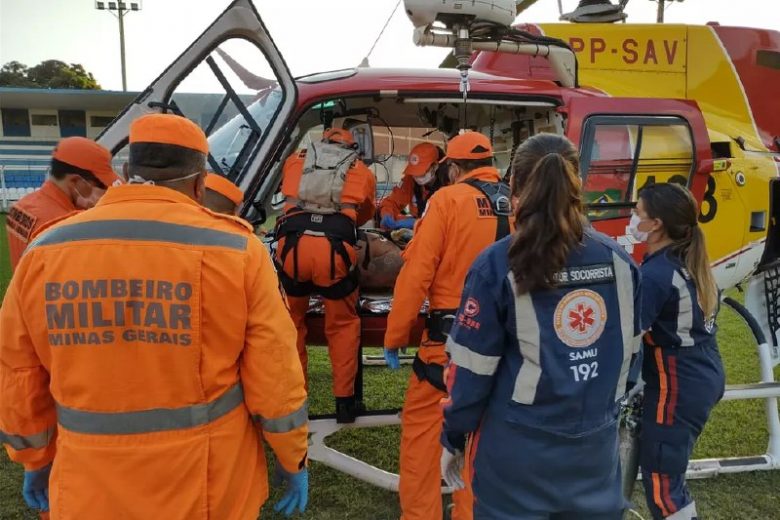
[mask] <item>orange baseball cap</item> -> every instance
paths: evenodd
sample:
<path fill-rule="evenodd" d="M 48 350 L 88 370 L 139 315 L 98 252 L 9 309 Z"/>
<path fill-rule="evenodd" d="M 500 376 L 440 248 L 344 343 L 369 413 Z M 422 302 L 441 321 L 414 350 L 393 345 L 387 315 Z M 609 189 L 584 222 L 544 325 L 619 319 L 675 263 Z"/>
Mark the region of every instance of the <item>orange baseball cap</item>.
<path fill-rule="evenodd" d="M 111 153 L 105 148 L 91 139 L 76 136 L 61 139 L 52 152 L 52 158 L 80 169 L 88 171 L 94 175 L 106 188 L 122 182 L 121 178 L 115 173 L 111 165 Z"/>
<path fill-rule="evenodd" d="M 439 151 L 437 147 L 430 143 L 422 143 L 417 145 L 412 149 L 408 159 L 406 168 L 404 170 L 404 174 L 416 177 L 424 175 L 430 168 L 434 164 L 439 163 Z"/>
<path fill-rule="evenodd" d="M 352 133 L 345 129 L 341 128 L 330 128 L 323 133 L 322 140 L 328 140 L 348 145 L 354 144 L 354 139 Z"/>
<path fill-rule="evenodd" d="M 448 143 L 445 157 L 441 162 L 447 159 L 457 159 L 468 160 L 492 158 L 493 154 L 492 146 L 489 139 L 482 133 L 471 131 L 467 131 L 464 133 L 453 137 Z"/>
<path fill-rule="evenodd" d="M 209 172 L 206 177 L 205 182 L 205 187 L 210 190 L 214 191 L 225 197 L 238 206 L 243 202 L 244 194 L 236 185 L 223 176 Z"/>
<path fill-rule="evenodd" d="M 129 144 L 138 143 L 154 143 L 174 145 L 198 151 L 208 155 L 209 148 L 206 136 L 202 129 L 187 118 L 171 114 L 149 114 L 136 119 L 130 124 Z"/>

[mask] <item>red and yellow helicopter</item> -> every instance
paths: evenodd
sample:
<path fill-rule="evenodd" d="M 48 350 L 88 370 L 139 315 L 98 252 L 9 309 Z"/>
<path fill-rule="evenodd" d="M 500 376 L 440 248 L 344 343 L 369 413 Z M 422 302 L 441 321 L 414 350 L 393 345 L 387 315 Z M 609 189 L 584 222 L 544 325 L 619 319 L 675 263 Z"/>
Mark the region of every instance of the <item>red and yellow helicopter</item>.
<path fill-rule="evenodd" d="M 117 118 L 98 139 L 123 162 L 130 121 L 146 113 L 168 111 L 195 118 L 209 134 L 211 168 L 239 184 L 246 194 L 242 216 L 261 224 L 274 209 L 284 160 L 330 125 L 352 129 L 367 165 L 390 187 L 412 146 L 424 140 L 441 145 L 463 128 L 478 129 L 493 140 L 496 165 L 506 172 L 514 150 L 526 138 L 542 131 L 566 135 L 580 148 L 583 183 L 588 201 L 588 213 L 595 227 L 612 236 L 638 258 L 643 252 L 626 231 L 638 189 L 649 183 L 676 182 L 689 187 L 701 205 L 701 219 L 720 288 L 727 289 L 750 279 L 748 303 L 758 320 L 755 331 L 772 337 L 761 341 L 764 384 L 729 389 L 731 398 L 778 396 L 780 389 L 771 381 L 771 368 L 780 358 L 778 342 L 780 276 L 774 268 L 780 256 L 780 183 L 780 32 L 735 27 L 590 23 L 511 26 L 519 10 L 534 2 L 509 0 L 405 0 L 406 11 L 413 22 L 415 43 L 452 48 L 455 68 L 407 69 L 351 68 L 293 78 L 251 0 L 236 0 L 150 85 Z M 397 489 L 397 477 L 324 446 L 324 438 L 338 428 L 333 420 L 312 421 L 313 439 L 312 457 L 384 488 Z M 699 463 L 700 474 L 780 466 L 780 425 L 775 404 L 770 420 L 770 449 L 759 458 Z M 363 345 L 381 345 L 389 300 L 363 298 Z M 180 94 L 205 89 L 209 110 L 186 103 Z M 359 418 L 357 426 L 397 424 L 397 414 Z M 311 330 L 316 337 L 318 316 L 313 312 Z"/>

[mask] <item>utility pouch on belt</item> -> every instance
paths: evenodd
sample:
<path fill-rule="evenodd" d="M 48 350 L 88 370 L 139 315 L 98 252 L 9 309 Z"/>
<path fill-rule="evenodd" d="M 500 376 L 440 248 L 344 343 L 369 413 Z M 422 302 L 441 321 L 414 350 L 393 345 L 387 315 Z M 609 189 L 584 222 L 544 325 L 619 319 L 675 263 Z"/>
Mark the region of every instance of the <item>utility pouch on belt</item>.
<path fill-rule="evenodd" d="M 442 343 L 446 343 L 450 331 L 454 323 L 455 317 L 457 313 L 457 309 L 441 309 L 437 310 L 432 310 L 426 318 L 425 326 L 428 332 L 428 338 L 435 342 Z"/>
<path fill-rule="evenodd" d="M 349 169 L 358 158 L 357 151 L 337 144 L 324 142 L 312 142 L 307 150 L 298 191 L 298 199 L 295 204 L 304 211 L 322 214 L 333 214 L 339 212 L 343 208 L 342 201 L 342 194 L 347 173 Z"/>
<path fill-rule="evenodd" d="M 417 356 L 413 360 L 412 368 L 419 381 L 426 381 L 437 389 L 443 392 L 447 392 L 446 386 L 443 373 L 444 367 L 441 365 L 433 363 L 425 363 Z"/>

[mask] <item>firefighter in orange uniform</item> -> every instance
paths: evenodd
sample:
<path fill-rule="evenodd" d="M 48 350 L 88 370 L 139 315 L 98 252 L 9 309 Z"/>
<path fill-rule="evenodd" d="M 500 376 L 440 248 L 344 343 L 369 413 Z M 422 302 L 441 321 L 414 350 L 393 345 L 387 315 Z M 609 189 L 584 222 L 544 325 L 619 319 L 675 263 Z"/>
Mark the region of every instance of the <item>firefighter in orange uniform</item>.
<path fill-rule="evenodd" d="M 49 176 L 40 189 L 23 197 L 11 207 L 6 222 L 12 268 L 15 269 L 26 246 L 41 227 L 47 223 L 76 211 L 91 208 L 109 186 L 122 182 L 111 167 L 111 155 L 109 151 L 92 140 L 82 137 L 69 137 L 61 140 L 52 152 L 51 167 Z"/>
<path fill-rule="evenodd" d="M 172 115 L 152 114 L 136 119 L 130 127 L 129 184 L 110 188 L 94 208 L 51 225 L 29 245 L 10 284 L 0 314 L 0 436 L 13 460 L 25 465 L 24 495 L 29 505 L 51 512 L 51 519 L 161 518 L 172 519 L 212 518 L 254 520 L 268 494 L 266 464 L 261 437 L 270 444 L 288 488 L 280 509 L 304 508 L 307 495 L 307 413 L 304 380 L 293 339 L 295 330 L 287 311 L 269 255 L 246 223 L 236 218 L 216 214 L 202 207 L 207 141 L 201 129 L 187 119 Z"/>
<path fill-rule="evenodd" d="M 401 418 L 402 426 L 400 461 L 400 500 L 403 520 L 426 520 L 443 518 L 440 488 L 441 477 L 440 468 L 442 416 L 441 400 L 447 396 L 442 367 L 448 362 L 444 344 L 458 306 L 468 269 L 482 250 L 510 232 L 509 216 L 511 212 L 508 186 L 501 182 L 501 174 L 492 164 L 492 147 L 488 137 L 476 132 L 466 132 L 449 140 L 445 159 L 449 166 L 449 179 L 452 185 L 439 189 L 431 198 L 422 217 L 416 225 L 414 237 L 404 252 L 404 263 L 395 286 L 392 309 L 388 317 L 385 339 L 385 356 L 391 368 L 398 368 L 398 349 L 408 345 L 410 331 L 427 296 L 430 310 L 421 344 L 414 362 Z M 452 518 L 459 520 L 472 518 L 470 491 L 456 491 L 453 496 L 455 504 Z"/>
<path fill-rule="evenodd" d="M 380 204 L 380 225 L 386 229 L 413 228 L 415 222 L 423 213 L 429 199 L 442 184 L 437 174 L 441 157 L 439 148 L 431 143 L 422 143 L 417 145 L 411 150 L 402 180 Z M 405 216 L 402 212 L 408 206 L 412 217 Z"/>
<path fill-rule="evenodd" d="M 243 192 L 233 183 L 225 177 L 214 173 L 209 172 L 206 176 L 205 185 L 204 206 L 209 209 L 218 213 L 236 216 L 238 215 L 239 208 L 243 202 Z"/>
<path fill-rule="evenodd" d="M 287 296 L 293 320 L 297 329 L 297 346 L 304 372 L 307 368 L 306 333 L 305 317 L 309 307 L 309 295 L 320 294 L 325 300 L 325 328 L 333 375 L 333 390 L 336 401 L 337 422 L 353 423 L 361 405 L 355 401 L 355 384 L 360 333 L 360 321 L 357 311 L 358 290 L 355 247 L 357 228 L 374 217 L 376 181 L 373 174 L 359 158 L 356 145 L 350 132 L 339 127 L 325 130 L 321 141 L 311 143 L 307 150 L 291 156 L 284 165 L 282 187 L 286 202 L 284 215 L 277 220 L 276 235 L 277 239 L 276 260 L 280 277 Z"/>

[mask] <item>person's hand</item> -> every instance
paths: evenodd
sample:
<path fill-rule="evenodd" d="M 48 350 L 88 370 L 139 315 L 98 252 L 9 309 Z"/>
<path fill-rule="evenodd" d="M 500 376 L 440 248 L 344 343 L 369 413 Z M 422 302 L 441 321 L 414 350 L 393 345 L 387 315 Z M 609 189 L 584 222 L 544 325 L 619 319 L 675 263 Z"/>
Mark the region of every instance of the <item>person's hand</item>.
<path fill-rule="evenodd" d="M 399 353 L 398 349 L 384 348 L 384 358 L 389 369 L 396 370 L 400 369 L 400 364 Z"/>
<path fill-rule="evenodd" d="M 396 221 L 395 220 L 396 229 L 413 229 L 415 224 L 416 220 L 415 218 L 410 217 Z"/>
<path fill-rule="evenodd" d="M 49 511 L 49 477 L 51 470 L 51 464 L 34 471 L 26 471 L 24 474 L 22 492 L 25 501 L 29 507 L 45 512 Z"/>
<path fill-rule="evenodd" d="M 457 450 L 453 453 L 448 448 L 443 447 L 440 461 L 442 478 L 444 479 L 448 486 L 455 490 L 465 489 L 465 484 L 462 478 L 462 474 L 464 466 L 464 455 L 462 451 Z"/>
<path fill-rule="evenodd" d="M 394 230 L 398 228 L 397 221 L 390 215 L 384 215 L 380 222 L 380 227 L 390 230 Z"/>
<path fill-rule="evenodd" d="M 275 504 L 274 509 L 277 512 L 281 512 L 287 517 L 292 516 L 296 508 L 302 513 L 305 511 L 308 500 L 308 470 L 305 468 L 295 473 L 288 473 L 277 459 L 275 462 L 275 470 L 277 481 L 286 484 L 286 491 L 282 498 Z"/>

